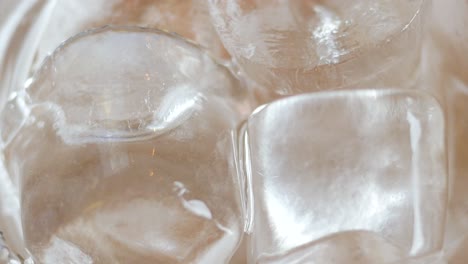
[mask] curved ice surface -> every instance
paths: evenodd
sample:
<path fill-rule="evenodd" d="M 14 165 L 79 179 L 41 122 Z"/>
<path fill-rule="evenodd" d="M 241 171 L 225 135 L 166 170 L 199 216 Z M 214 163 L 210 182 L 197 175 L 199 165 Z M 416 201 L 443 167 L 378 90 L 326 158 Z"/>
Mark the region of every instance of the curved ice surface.
<path fill-rule="evenodd" d="M 2 116 L 3 139 L 6 166 L 11 178 L 19 185 L 24 234 L 27 247 L 40 263 L 54 263 L 65 260 L 71 263 L 222 263 L 229 260 L 241 238 L 244 223 L 239 196 L 239 187 L 233 166 L 231 129 L 250 111 L 247 94 L 230 72 L 193 44 L 173 35 L 155 30 L 124 27 L 105 27 L 77 35 L 61 46 L 48 58 L 27 89 L 19 92 L 9 104 Z"/>
<path fill-rule="evenodd" d="M 239 87 L 236 80 L 230 75 L 228 70 L 219 66 L 207 53 L 201 51 L 195 46 L 181 39 L 157 30 L 153 34 L 135 28 L 133 33 L 127 28 L 119 28 L 105 27 L 76 36 L 70 41 L 59 47 L 57 52 L 47 59 L 35 80 L 37 84 L 30 87 L 25 98 L 32 104 L 42 104 L 54 109 L 58 132 L 65 141 L 90 141 L 107 138 L 125 140 L 141 139 L 141 137 L 154 137 L 178 126 L 191 116 L 205 98 L 207 93 L 222 96 L 235 96 Z M 19 101 L 23 100 L 20 95 Z"/>
<path fill-rule="evenodd" d="M 341 0 L 307 1 L 303 0 L 293 1 L 265 1 L 261 0 L 241 1 L 226 1 L 210 0 L 210 11 L 215 26 L 226 48 L 238 61 L 249 77 L 276 93 L 282 95 L 321 89 L 340 88 L 358 83 L 362 84 L 373 78 L 372 86 L 382 81 L 386 86 L 399 82 L 403 78 L 407 80 L 415 63 L 414 58 L 419 56 L 412 51 L 420 42 L 420 19 L 419 12 L 423 5 L 424 0 L 373 0 L 345 1 Z M 398 73 L 405 77 L 395 74 L 387 76 L 390 67 L 394 68 L 395 64 L 399 65 Z M 374 76 L 379 75 L 380 79 Z"/>
<path fill-rule="evenodd" d="M 111 25 L 141 26 L 151 28 L 157 28 L 173 32 L 192 40 L 207 48 L 211 53 L 221 58 L 229 57 L 222 45 L 210 21 L 207 5 L 204 0 L 191 0 L 183 1 L 161 0 L 156 1 L 138 0 L 82 0 L 78 1 L 72 0 L 1 0 L 0 12 L 0 103 L 3 107 L 11 93 L 23 88 L 24 84 L 39 67 L 43 60 L 68 38 L 88 29 Z"/>
<path fill-rule="evenodd" d="M 83 0 L 79 1 L 69 0 L 55 1 L 54 7 L 37 47 L 37 62 L 40 62 L 61 43 L 68 38 L 84 30 L 109 25 L 123 25 L 140 26 L 159 29 L 177 33 L 186 38 L 194 41 L 205 47 L 218 56 L 222 57 L 227 55 L 210 21 L 207 5 L 204 0 L 190 0 L 184 1 L 162 0 L 153 1 L 143 0 Z"/>

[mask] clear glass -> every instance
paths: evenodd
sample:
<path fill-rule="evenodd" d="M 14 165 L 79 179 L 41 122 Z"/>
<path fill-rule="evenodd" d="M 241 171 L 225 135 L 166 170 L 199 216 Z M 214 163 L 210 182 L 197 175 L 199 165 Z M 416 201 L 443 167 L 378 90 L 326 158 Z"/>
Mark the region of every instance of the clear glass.
<path fill-rule="evenodd" d="M 226 263 L 234 253 L 240 242 L 244 228 L 244 224 L 239 185 L 235 167 L 233 128 L 251 112 L 248 94 L 228 69 L 218 63 L 198 47 L 174 35 L 160 31 L 129 27 L 104 27 L 77 35 L 59 47 L 45 62 L 27 89 L 19 91 L 8 104 L 2 116 L 2 139 L 7 171 L 20 193 L 22 223 L 26 245 L 38 263 L 51 264 L 68 262 L 73 263 Z"/>
<path fill-rule="evenodd" d="M 285 256 L 305 257 L 302 253 L 309 254 L 305 260 L 313 263 L 326 255 L 328 246 L 313 242 L 338 232 L 361 230 L 371 232 L 354 238 L 354 242 L 342 247 L 343 241 L 352 241 L 345 236 L 322 242 L 326 244 L 334 244 L 344 255 L 360 247 L 365 248 L 370 238 L 378 249 L 397 249 L 396 259 L 426 254 L 438 250 L 442 245 L 446 207 L 447 185 L 443 112 L 436 100 L 426 94 L 409 90 L 356 90 L 305 94 L 279 100 L 259 109 L 249 118 L 245 128 L 244 173 L 251 182 L 253 198 L 251 223 L 250 256 L 249 263 L 280 261 Z M 373 254 L 373 250 L 363 250 L 364 254 Z M 332 258 L 340 258 L 341 253 Z"/>
<path fill-rule="evenodd" d="M 425 10 L 431 1 L 417 0 L 360 0 L 356 1 L 338 0 L 312 1 L 301 0 L 295 1 L 276 0 L 272 1 L 258 0 L 242 0 L 224 1 L 210 0 L 210 12 L 214 25 L 227 49 L 247 75 L 268 91 L 278 96 L 318 90 L 357 87 L 401 87 L 410 83 L 415 77 L 423 35 L 422 24 Z"/>

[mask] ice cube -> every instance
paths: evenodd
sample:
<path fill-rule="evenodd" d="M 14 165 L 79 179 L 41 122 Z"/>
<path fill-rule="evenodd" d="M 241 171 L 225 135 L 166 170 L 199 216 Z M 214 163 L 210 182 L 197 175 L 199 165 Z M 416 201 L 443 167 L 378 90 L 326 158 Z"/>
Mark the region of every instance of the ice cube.
<path fill-rule="evenodd" d="M 2 1 L 0 14 L 4 11 L 10 14 L 4 19 L 0 17 L 0 22 L 5 21 L 0 27 L 0 103 L 1 107 L 7 100 L 9 94 L 22 88 L 32 73 L 38 69 L 45 58 L 58 46 L 70 37 L 88 29 L 109 25 L 124 25 L 157 28 L 177 33 L 200 44 L 210 50 L 212 54 L 220 58 L 230 58 L 223 47 L 210 21 L 207 6 L 204 0 L 191 0 L 183 1 L 161 0 L 154 1 L 142 0 L 86 0 L 78 1 L 70 0 L 50 1 Z"/>
<path fill-rule="evenodd" d="M 375 232 L 404 252 L 405 256 L 415 256 L 431 252 L 441 247 L 446 209 L 447 182 L 444 136 L 444 117 L 439 105 L 435 99 L 424 93 L 408 90 L 363 90 L 358 91 L 324 92 L 307 94 L 279 100 L 260 109 L 250 117 L 246 125 L 245 146 L 245 164 L 246 180 L 251 179 L 253 197 L 253 210 L 251 245 L 251 264 L 261 256 L 280 254 L 337 232 L 360 230 Z"/>
<path fill-rule="evenodd" d="M 178 37 L 159 31 L 128 27 L 105 27 L 78 35 L 60 47 L 45 63 L 29 87 L 18 93 L 11 103 L 13 109 L 3 114 L 3 139 L 7 171 L 20 184 L 22 219 L 26 245 L 38 262 L 55 264 L 58 260 L 73 263 L 223 263 L 228 261 L 240 242 L 244 225 L 238 179 L 235 172 L 232 129 L 251 111 L 246 91 L 227 69 L 214 61 L 206 52 Z M 8 122 L 20 115 L 22 122 Z"/>
<path fill-rule="evenodd" d="M 427 1 L 415 0 L 373 0 L 345 1 L 341 0 L 311 1 L 302 0 L 296 1 L 224 1 L 210 0 L 210 12 L 216 29 L 227 50 L 236 59 L 248 76 L 277 95 L 286 95 L 314 90 L 342 88 L 351 86 L 400 85 L 412 78 L 419 55 L 421 40 L 421 21 Z"/>

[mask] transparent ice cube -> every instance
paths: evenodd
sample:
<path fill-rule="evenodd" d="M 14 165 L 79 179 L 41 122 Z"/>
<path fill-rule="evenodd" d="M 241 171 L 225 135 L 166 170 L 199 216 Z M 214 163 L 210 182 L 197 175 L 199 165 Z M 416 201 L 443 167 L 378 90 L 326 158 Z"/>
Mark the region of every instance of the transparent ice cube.
<path fill-rule="evenodd" d="M 400 85 L 412 78 L 419 55 L 422 34 L 421 21 L 428 1 L 416 0 L 370 0 L 348 1 L 339 0 L 311 1 L 302 0 L 294 1 L 277 0 L 273 1 L 256 0 L 246 1 L 226 1 L 210 0 L 210 12 L 216 29 L 227 50 L 236 59 L 248 76 L 276 95 L 286 95 L 309 91 L 367 85 L 369 87 Z"/>
<path fill-rule="evenodd" d="M 20 190 L 22 220 L 26 245 L 39 263 L 164 263 L 224 263 L 228 261 L 240 242 L 244 225 L 238 180 L 235 172 L 232 129 L 251 111 L 246 91 L 229 71 L 196 46 L 178 37 L 160 31 L 129 27 L 105 27 L 77 35 L 58 48 L 46 61 L 28 88 L 18 92 L 2 116 L 2 131 L 7 171 Z"/>
<path fill-rule="evenodd" d="M 259 109 L 249 118 L 245 130 L 245 168 L 246 178 L 251 181 L 253 199 L 251 237 L 251 264 L 263 256 L 282 254 L 334 233 L 343 231 L 362 230 L 374 232 L 404 252 L 403 256 L 416 256 L 441 249 L 446 208 L 447 182 L 444 141 L 444 116 L 437 101 L 427 94 L 409 90 L 363 90 L 313 93 L 280 100 Z"/>

